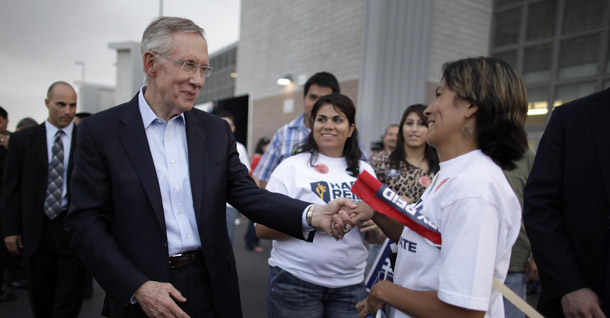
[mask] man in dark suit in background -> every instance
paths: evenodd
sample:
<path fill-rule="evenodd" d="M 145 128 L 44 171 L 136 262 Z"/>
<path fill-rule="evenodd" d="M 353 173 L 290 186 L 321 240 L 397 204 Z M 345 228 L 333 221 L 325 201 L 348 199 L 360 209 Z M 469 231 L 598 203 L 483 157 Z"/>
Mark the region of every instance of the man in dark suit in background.
<path fill-rule="evenodd" d="M 49 116 L 43 124 L 13 133 L 10 140 L 2 186 L 2 227 L 5 244 L 10 253 L 23 254 L 26 260 L 26 275 L 28 294 L 35 317 L 77 317 L 82 303 L 82 279 L 84 268 L 74 253 L 64 232 L 64 219 L 70 204 L 70 177 L 73 165 L 73 154 L 75 149 L 76 129 L 72 122 L 75 113 L 77 99 L 75 90 L 66 82 L 55 82 L 49 87 L 45 101 Z"/>
<path fill-rule="evenodd" d="M 6 131 L 6 126 L 8 123 L 8 114 L 4 108 L 0 106 L 0 190 L 1 188 L 1 181 L 5 165 L 6 156 L 7 152 L 6 145 L 7 147 L 8 136 L 5 136 L 2 132 L 2 130 Z M 4 292 L 3 288 L 4 284 L 4 280 L 5 272 L 7 268 L 9 255 L 5 245 L 0 243 L 0 302 L 8 301 L 13 300 L 18 298 L 13 294 Z M 0 238 L 2 233 L 1 225 L 2 223 L 0 217 Z M 2 213 L 2 208 L 0 205 L 0 216 Z M 7 140 L 5 143 L 5 137 Z"/>
<path fill-rule="evenodd" d="M 541 284 L 541 293 L 537 307 L 545 317 L 610 317 L 609 235 L 610 223 L 610 124 L 610 88 L 555 108 L 539 145 L 533 167 L 524 191 L 524 220 L 538 268 Z"/>
<path fill-rule="evenodd" d="M 6 150 L 10 136 L 11 133 L 7 130 L 7 126 L 9 122 L 8 115 L 7 111 L 4 108 L 0 107 L 0 146 L 4 147 Z"/>
<path fill-rule="evenodd" d="M 91 116 L 79 124 L 79 136 L 72 187 L 74 200 L 66 220 L 66 229 L 78 254 L 107 294 L 103 314 L 115 317 L 188 317 L 242 317 L 235 261 L 226 226 L 225 203 L 230 203 L 252 220 L 285 232 L 295 237 L 312 239 L 313 228 L 320 227 L 329 233 L 339 237 L 352 226 L 345 211 L 335 214 L 347 201 L 335 201 L 326 206 L 312 205 L 258 188 L 239 159 L 234 137 L 228 124 L 218 117 L 192 108 L 207 75 L 211 72 L 203 30 L 191 21 L 179 18 L 164 17 L 154 20 L 144 32 L 140 48 L 148 84 L 129 102 Z"/>

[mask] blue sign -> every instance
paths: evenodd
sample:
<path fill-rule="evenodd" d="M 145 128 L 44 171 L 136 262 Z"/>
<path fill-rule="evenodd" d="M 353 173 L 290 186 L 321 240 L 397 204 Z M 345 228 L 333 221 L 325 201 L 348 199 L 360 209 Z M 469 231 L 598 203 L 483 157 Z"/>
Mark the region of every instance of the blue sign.
<path fill-rule="evenodd" d="M 373 265 L 369 271 L 365 280 L 367 292 L 370 292 L 371 288 L 380 280 L 387 280 L 391 282 L 393 281 L 393 270 L 391 266 L 391 262 L 389 257 L 391 250 L 391 244 L 394 244 L 388 239 L 386 239 L 378 253 L 378 254 L 373 263 Z"/>

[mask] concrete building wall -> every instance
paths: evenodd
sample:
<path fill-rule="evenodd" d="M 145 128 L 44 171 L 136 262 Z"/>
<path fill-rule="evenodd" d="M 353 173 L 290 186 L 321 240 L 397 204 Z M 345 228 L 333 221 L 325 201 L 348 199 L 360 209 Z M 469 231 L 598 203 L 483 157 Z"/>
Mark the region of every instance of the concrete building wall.
<path fill-rule="evenodd" d="M 114 49 L 117 51 L 116 74 L 116 88 L 114 98 L 115 101 L 120 102 L 131 100 L 138 91 L 144 82 L 144 74 L 139 42 L 115 42 L 108 45 L 110 49 Z"/>
<path fill-rule="evenodd" d="M 432 102 L 434 95 L 434 91 L 440 79 L 442 65 L 446 62 L 466 57 L 489 56 L 490 46 L 492 15 L 492 7 L 493 1 L 485 0 L 433 0 L 430 28 L 429 51 L 426 94 L 426 103 Z"/>
<path fill-rule="evenodd" d="M 262 136 L 270 136 L 281 126 L 302 113 L 302 83 L 316 71 L 328 71 L 336 75 L 344 92 L 354 100 L 358 110 L 357 124 L 366 147 L 378 139 L 387 125 L 398 122 L 406 106 L 415 103 L 428 103 L 433 100 L 434 90 L 440 78 L 440 68 L 444 62 L 470 56 L 488 56 L 492 15 L 492 0 L 441 0 L 329 1 L 319 0 L 296 2 L 276 0 L 259 0 L 242 2 L 240 41 L 238 45 L 236 95 L 248 94 L 250 98 L 250 143 L 254 143 Z M 292 75 L 296 82 L 287 88 L 276 85 L 276 79 L 288 74 Z M 293 104 L 293 112 L 283 112 L 286 102 Z M 353 89 L 353 96 L 345 89 L 350 85 Z"/>
<path fill-rule="evenodd" d="M 90 83 L 86 83 L 79 88 L 80 105 L 79 103 L 77 112 L 88 112 L 92 114 L 111 107 L 115 105 L 114 102 L 114 98 L 115 88 L 111 86 L 91 84 Z"/>
<path fill-rule="evenodd" d="M 300 1 L 262 0 L 258 1 L 243 1 L 241 12 L 240 41 L 238 46 L 236 95 L 249 94 L 253 100 L 282 93 L 283 89 L 275 83 L 278 78 L 291 73 L 296 80 L 301 75 L 306 79 L 315 73 L 324 70 L 333 73 L 341 82 L 359 78 L 364 7 L 364 2 L 347 0 L 329 1 L 322 0 Z"/>
<path fill-rule="evenodd" d="M 234 43 L 209 56 L 210 64 L 214 70 L 212 74 L 205 79 L 205 84 L 202 88 L 195 104 L 199 104 L 211 101 L 215 101 L 236 96 L 235 95 L 235 79 L 232 75 L 236 70 L 237 43 Z"/>
<path fill-rule="evenodd" d="M 371 147 L 371 143 L 378 141 L 388 125 L 399 123 L 402 114 L 409 105 L 424 102 L 427 70 L 429 28 L 432 4 L 426 0 L 390 0 L 382 1 L 368 0 L 367 2 L 364 35 L 364 43 L 359 92 L 359 98 L 361 102 L 357 115 L 357 126 L 359 130 L 361 139 L 368 151 Z"/>
<path fill-rule="evenodd" d="M 303 1 L 258 0 L 260 1 L 242 1 L 240 29 L 240 40 L 237 51 L 237 76 L 235 96 L 249 94 L 251 102 L 251 120 L 248 149 L 262 136 L 271 137 L 278 128 L 302 113 L 303 84 L 313 74 L 320 71 L 327 71 L 335 75 L 341 84 L 342 90 L 356 102 L 357 94 L 357 81 L 360 75 L 360 68 L 362 49 L 362 38 L 365 2 L 361 1 L 342 0 L 332 1 L 319 0 Z M 291 74 L 296 83 L 286 88 L 276 84 L 277 79 L 287 74 Z M 283 113 L 284 100 L 293 99 L 293 112 Z M 348 86 L 353 88 L 350 96 Z"/>

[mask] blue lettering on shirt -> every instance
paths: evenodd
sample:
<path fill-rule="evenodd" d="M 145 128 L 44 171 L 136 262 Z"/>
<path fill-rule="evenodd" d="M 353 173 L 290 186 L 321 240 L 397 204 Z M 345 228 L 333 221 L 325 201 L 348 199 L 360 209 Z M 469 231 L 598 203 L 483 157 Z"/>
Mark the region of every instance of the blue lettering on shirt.
<path fill-rule="evenodd" d="M 317 181 L 315 182 L 311 182 L 310 185 L 311 190 L 317 196 L 325 202 L 328 203 L 333 200 L 339 198 L 347 198 L 352 200 L 355 202 L 361 201 L 356 195 L 351 192 L 351 188 L 355 182 L 330 183 L 323 181 Z"/>
<path fill-rule="evenodd" d="M 398 241 L 398 246 L 399 246 L 403 249 L 413 253 L 416 253 L 417 243 L 415 242 L 410 241 L 402 237 L 401 237 L 399 243 Z"/>

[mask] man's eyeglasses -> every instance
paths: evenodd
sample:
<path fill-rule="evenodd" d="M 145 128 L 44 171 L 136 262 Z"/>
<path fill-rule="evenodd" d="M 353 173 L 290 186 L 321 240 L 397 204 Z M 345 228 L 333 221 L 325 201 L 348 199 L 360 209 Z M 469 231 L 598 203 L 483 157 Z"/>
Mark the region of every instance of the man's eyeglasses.
<path fill-rule="evenodd" d="M 184 71 L 190 74 L 194 74 L 198 69 L 200 73 L 206 77 L 210 76 L 213 72 L 213 68 L 209 66 L 201 65 L 193 64 L 195 63 L 180 60 L 171 58 L 165 55 L 152 51 L 153 54 L 158 55 L 168 60 L 172 61 L 175 65 L 179 67 Z"/>

